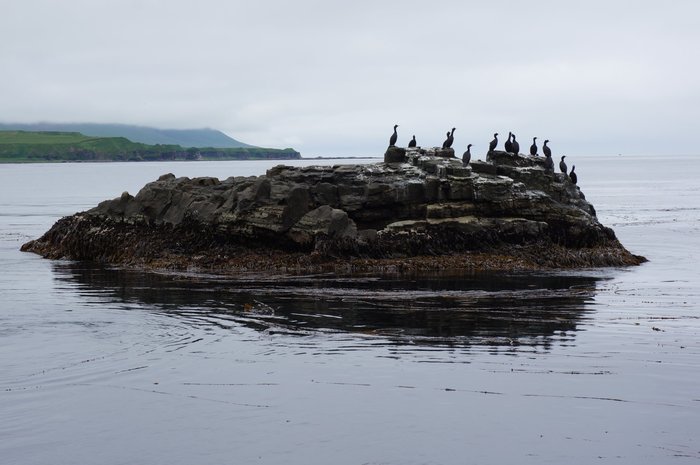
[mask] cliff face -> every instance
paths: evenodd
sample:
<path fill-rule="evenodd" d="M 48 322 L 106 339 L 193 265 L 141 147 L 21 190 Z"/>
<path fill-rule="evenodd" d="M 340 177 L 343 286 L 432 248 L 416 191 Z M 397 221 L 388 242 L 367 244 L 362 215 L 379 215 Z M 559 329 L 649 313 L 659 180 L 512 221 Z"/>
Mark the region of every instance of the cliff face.
<path fill-rule="evenodd" d="M 446 150 L 405 149 L 390 147 L 385 157 L 388 162 L 369 165 L 318 166 L 299 168 L 280 165 L 269 170 L 265 176 L 219 180 L 215 178 L 176 178 L 170 173 L 145 186 L 135 197 L 125 193 L 119 198 L 103 202 L 93 209 L 60 220 L 41 238 L 23 245 L 23 249 L 54 258 L 61 257 L 160 267 L 199 267 L 229 269 L 308 267 L 312 264 L 362 263 L 370 267 L 401 258 L 407 267 L 469 267 L 502 268 L 613 266 L 638 264 L 645 259 L 631 254 L 618 242 L 613 231 L 598 222 L 594 208 L 564 174 L 545 174 L 543 158 L 491 152 L 485 162 L 473 162 L 466 167 Z"/>

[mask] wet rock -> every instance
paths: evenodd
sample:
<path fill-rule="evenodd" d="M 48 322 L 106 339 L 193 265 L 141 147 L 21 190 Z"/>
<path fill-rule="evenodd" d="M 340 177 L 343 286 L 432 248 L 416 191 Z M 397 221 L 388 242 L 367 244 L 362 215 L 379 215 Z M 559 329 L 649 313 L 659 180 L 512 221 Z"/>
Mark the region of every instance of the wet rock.
<path fill-rule="evenodd" d="M 255 181 L 238 194 L 238 199 L 237 210 L 244 211 L 254 208 L 254 205 L 263 204 L 270 198 L 271 190 L 271 184 L 269 178 L 260 178 Z"/>
<path fill-rule="evenodd" d="M 299 244 L 309 244 L 314 242 L 315 238 L 322 234 L 324 238 L 339 239 L 354 239 L 357 235 L 357 229 L 355 223 L 350 219 L 345 211 L 339 209 L 335 209 L 327 205 L 323 205 L 309 212 L 300 219 L 291 229 L 288 234 L 293 241 Z"/>
<path fill-rule="evenodd" d="M 384 163 L 403 163 L 406 159 L 406 150 L 403 148 L 394 146 L 390 146 L 387 150 L 384 155 Z"/>
<path fill-rule="evenodd" d="M 528 251 L 527 260 L 552 266 L 581 266 L 635 264 L 641 261 L 624 249 L 611 229 L 599 224 L 593 206 L 567 177 L 545 172 L 543 158 L 495 151 L 488 154 L 487 161 L 472 160 L 468 167 L 454 157 L 454 150 L 389 147 L 383 163 L 365 165 L 310 166 L 299 168 L 281 165 L 269 169 L 263 177 L 231 177 L 222 181 L 209 177 L 189 179 L 167 174 L 144 186 L 135 196 L 125 193 L 86 212 L 62 219 L 41 238 L 24 245 L 23 249 L 53 257 L 99 260 L 114 263 L 187 263 L 194 252 L 214 264 L 223 256 L 260 254 L 262 264 L 273 250 L 290 254 L 304 251 L 337 259 L 353 257 L 380 259 L 442 255 L 476 251 L 494 256 L 516 256 L 523 262 L 526 247 L 561 251 L 546 260 Z"/>

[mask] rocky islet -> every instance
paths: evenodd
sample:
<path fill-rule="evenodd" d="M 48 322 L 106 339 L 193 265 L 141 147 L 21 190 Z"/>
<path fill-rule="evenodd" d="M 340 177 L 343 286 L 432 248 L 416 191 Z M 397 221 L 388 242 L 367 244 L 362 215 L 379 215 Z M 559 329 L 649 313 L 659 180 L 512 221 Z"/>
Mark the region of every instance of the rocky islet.
<path fill-rule="evenodd" d="M 135 197 L 127 193 L 116 199 L 104 201 L 91 210 L 60 219 L 42 238 L 25 243 L 21 249 L 52 258 L 65 258 L 158 269 L 203 270 L 222 272 L 255 271 L 307 271 L 323 269 L 368 270 L 475 269 L 539 269 L 637 265 L 646 259 L 628 252 L 616 238 L 613 230 L 599 223 L 593 206 L 565 174 L 545 173 L 544 158 L 496 151 L 489 152 L 485 161 L 473 161 L 467 165 L 455 158 L 453 148 L 414 148 L 388 147 L 383 164 L 294 167 L 279 164 L 262 176 L 219 178 L 177 178 L 169 173 L 143 187 Z"/>

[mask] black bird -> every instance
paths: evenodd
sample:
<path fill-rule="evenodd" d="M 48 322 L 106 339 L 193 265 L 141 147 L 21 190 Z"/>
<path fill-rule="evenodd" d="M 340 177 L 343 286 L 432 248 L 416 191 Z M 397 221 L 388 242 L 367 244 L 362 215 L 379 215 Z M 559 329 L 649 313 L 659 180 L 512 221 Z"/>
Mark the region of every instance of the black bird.
<path fill-rule="evenodd" d="M 534 156 L 537 156 L 538 148 L 536 144 L 537 137 L 534 137 L 533 139 L 533 143 L 530 148 L 530 154 Z"/>
<path fill-rule="evenodd" d="M 453 127 L 451 133 L 447 131 L 447 138 L 443 144 L 443 148 L 451 148 L 452 145 L 454 141 L 454 132 L 456 128 Z"/>
<path fill-rule="evenodd" d="M 559 165 L 560 169 L 562 173 L 567 174 L 568 170 L 567 166 L 564 160 L 565 156 L 566 155 L 562 156 Z"/>
<path fill-rule="evenodd" d="M 577 184 L 577 175 L 574 171 L 575 169 L 575 165 L 573 165 L 571 170 L 569 174 L 570 179 L 573 184 Z"/>
<path fill-rule="evenodd" d="M 507 153 L 511 153 L 512 151 L 512 144 L 511 140 L 512 136 L 512 132 L 509 132 L 508 138 L 506 142 L 504 144 L 504 148 Z"/>
<path fill-rule="evenodd" d="M 467 149 L 464 153 L 462 159 L 462 161 L 464 165 L 468 165 L 471 159 L 471 156 L 470 149 L 472 145 L 473 144 L 468 144 Z"/>
<path fill-rule="evenodd" d="M 489 152 L 491 152 L 495 150 L 497 146 L 498 142 L 497 135 L 498 137 L 498 133 L 495 133 L 494 135 L 494 139 L 490 142 L 489 147 Z"/>
<path fill-rule="evenodd" d="M 417 145 L 416 139 L 414 134 L 413 137 L 411 141 L 409 141 L 408 146 L 409 147 L 416 147 Z"/>
<path fill-rule="evenodd" d="M 545 173 L 553 174 L 554 170 L 554 163 L 551 154 L 545 154 Z"/>
<path fill-rule="evenodd" d="M 551 150 L 547 145 L 547 143 L 550 141 L 546 139 L 543 145 L 543 152 L 545 155 L 546 156 L 551 157 L 552 153 L 551 154 Z"/>
<path fill-rule="evenodd" d="M 396 130 L 399 125 L 394 125 L 394 131 L 390 138 L 390 146 L 395 146 L 396 143 L 398 138 L 397 132 Z"/>
<path fill-rule="evenodd" d="M 513 155 L 518 155 L 520 147 L 518 141 L 517 143 L 515 134 L 512 134 L 512 140 L 513 138 L 511 145 L 511 153 L 515 154 Z"/>

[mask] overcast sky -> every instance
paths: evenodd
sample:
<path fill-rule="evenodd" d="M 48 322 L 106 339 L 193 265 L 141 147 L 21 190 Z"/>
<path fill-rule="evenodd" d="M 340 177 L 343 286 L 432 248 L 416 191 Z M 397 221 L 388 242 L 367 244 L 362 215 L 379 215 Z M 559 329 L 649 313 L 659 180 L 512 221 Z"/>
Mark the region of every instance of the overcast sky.
<path fill-rule="evenodd" d="M 515 132 L 524 150 L 534 137 L 547 138 L 556 154 L 700 154 L 694 143 L 700 132 L 700 0 L 470 1 L 192 0 L 0 0 L 0 122 L 94 122 L 135 124 L 169 128 L 216 128 L 245 143 L 273 147 L 294 147 L 304 155 L 383 155 L 394 124 L 399 124 L 399 145 L 405 145 L 414 133 L 421 146 L 441 145 L 447 130 L 456 126 L 455 147 L 460 154 L 472 142 L 476 153 L 484 153 L 493 133 Z"/>

